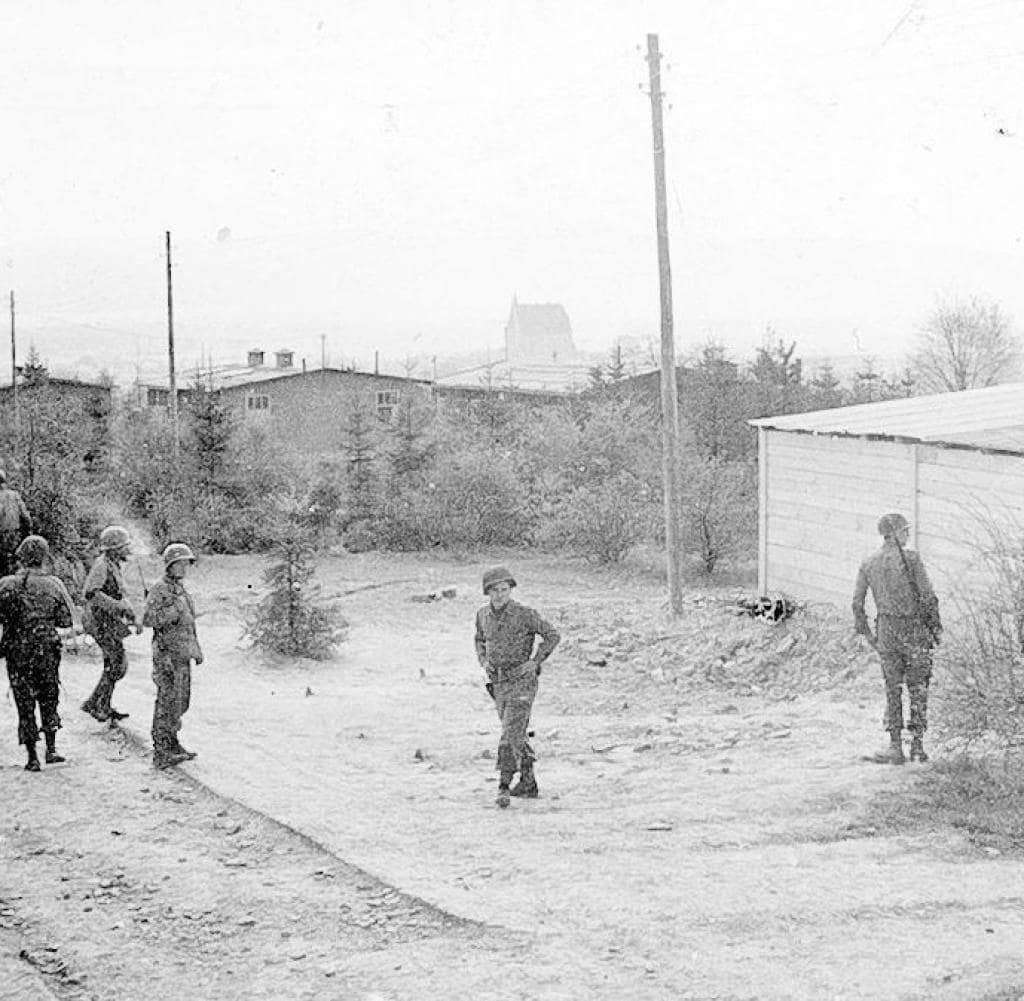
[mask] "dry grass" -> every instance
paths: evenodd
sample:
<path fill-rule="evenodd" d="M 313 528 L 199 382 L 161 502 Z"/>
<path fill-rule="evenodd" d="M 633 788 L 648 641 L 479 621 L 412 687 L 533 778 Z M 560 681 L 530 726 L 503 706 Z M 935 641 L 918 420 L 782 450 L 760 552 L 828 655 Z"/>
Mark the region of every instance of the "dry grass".
<path fill-rule="evenodd" d="M 1024 854 L 1024 775 L 1019 758 L 982 759 L 974 757 L 958 757 L 934 762 L 911 787 L 884 791 L 870 803 L 863 821 L 876 829 L 894 832 L 913 832 L 946 827 L 961 831 L 971 844 L 992 855 Z"/>

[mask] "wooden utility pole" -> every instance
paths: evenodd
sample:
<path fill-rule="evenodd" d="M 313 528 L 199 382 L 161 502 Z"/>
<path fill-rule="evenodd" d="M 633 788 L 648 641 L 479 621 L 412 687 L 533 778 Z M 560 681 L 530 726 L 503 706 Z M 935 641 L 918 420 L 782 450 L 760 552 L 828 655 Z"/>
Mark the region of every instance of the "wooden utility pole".
<path fill-rule="evenodd" d="M 10 294 L 10 330 L 11 352 L 12 396 L 14 414 L 15 428 L 20 427 L 20 415 L 17 378 L 15 321 L 15 293 L 11 289 Z"/>
<path fill-rule="evenodd" d="M 673 314 L 668 232 L 660 63 L 661 59 L 657 34 L 647 34 L 654 163 L 655 197 L 660 294 L 661 328 L 661 375 L 663 474 L 669 600 L 672 616 L 678 616 L 682 611 L 682 546 L 681 483 L 679 455 L 678 409 L 673 322 Z"/>
<path fill-rule="evenodd" d="M 175 456 L 177 455 L 180 445 L 178 411 L 178 402 L 176 388 L 175 353 L 173 317 L 172 270 L 171 247 L 171 232 L 166 230 L 166 265 L 167 287 L 168 335 L 168 343 L 170 414 L 172 424 Z"/>

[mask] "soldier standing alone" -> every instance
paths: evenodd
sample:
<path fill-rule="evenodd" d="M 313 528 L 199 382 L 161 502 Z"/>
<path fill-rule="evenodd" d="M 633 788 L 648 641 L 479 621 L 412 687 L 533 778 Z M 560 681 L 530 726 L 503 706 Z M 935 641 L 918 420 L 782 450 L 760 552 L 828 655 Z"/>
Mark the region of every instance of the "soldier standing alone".
<path fill-rule="evenodd" d="M 160 770 L 197 757 L 181 745 L 178 738 L 182 717 L 190 705 L 192 661 L 197 665 L 204 663 L 196 632 L 194 604 L 183 583 L 189 565 L 195 563 L 195 556 L 188 545 L 173 542 L 162 552 L 166 576 L 152 588 L 146 602 L 143 625 L 153 629 L 153 677 L 157 690 L 152 727 L 153 765 Z"/>
<path fill-rule="evenodd" d="M 86 603 L 86 630 L 95 638 L 103 657 L 103 671 L 95 688 L 81 708 L 100 722 L 110 721 L 112 725 L 130 715 L 112 707 L 111 702 L 115 686 L 127 673 L 127 660 L 123 640 L 131 631 L 131 624 L 136 623 L 136 615 L 125 594 L 122 566 L 132 551 L 129 532 L 121 526 L 113 525 L 102 529 L 99 540 L 101 554 L 94 562 L 87 576 L 83 589 Z"/>
<path fill-rule="evenodd" d="M 922 740 L 927 727 L 928 688 L 932 671 L 932 648 L 938 644 L 942 629 L 936 595 L 919 554 L 905 548 L 909 537 L 909 524 L 900 513 L 889 513 L 880 518 L 878 529 L 884 540 L 882 547 L 860 566 L 853 602 L 856 632 L 868 637 L 880 654 L 887 699 L 886 721 L 890 736 L 890 748 L 873 759 L 881 763 L 902 764 L 906 761 L 902 744 L 903 714 L 902 686 L 906 685 L 910 703 L 911 761 L 928 761 Z M 872 635 L 865 611 L 865 597 L 870 588 L 877 613 L 877 635 Z"/>
<path fill-rule="evenodd" d="M 502 725 L 497 756 L 499 787 L 496 802 L 502 809 L 509 806 L 511 796 L 534 798 L 539 794 L 534 771 L 535 755 L 528 741 L 529 722 L 542 665 L 558 644 L 561 635 L 534 610 L 510 599 L 516 581 L 505 567 L 494 567 L 483 574 L 483 592 L 490 600 L 476 615 L 475 645 L 479 662 L 487 675 L 486 687 L 494 702 Z M 520 773 L 520 781 L 510 789 L 515 772 Z M 534 649 L 538 636 L 541 642 Z"/>
<path fill-rule="evenodd" d="M 0 622 L 3 626 L 2 651 L 6 658 L 8 675 L 18 715 L 18 739 L 28 752 L 25 770 L 35 772 L 41 770 L 36 748 L 40 728 L 44 731 L 46 746 L 45 760 L 48 764 L 61 763 L 66 759 L 57 752 L 55 735 L 61 724 L 58 712 L 61 641 L 56 629 L 71 627 L 73 610 L 71 599 L 62 582 L 42 569 L 49 552 L 47 541 L 40 536 L 30 535 L 21 542 L 15 554 L 24 567 L 21 571 L 0 580 Z M 38 704 L 40 718 L 37 724 L 36 709 Z"/>

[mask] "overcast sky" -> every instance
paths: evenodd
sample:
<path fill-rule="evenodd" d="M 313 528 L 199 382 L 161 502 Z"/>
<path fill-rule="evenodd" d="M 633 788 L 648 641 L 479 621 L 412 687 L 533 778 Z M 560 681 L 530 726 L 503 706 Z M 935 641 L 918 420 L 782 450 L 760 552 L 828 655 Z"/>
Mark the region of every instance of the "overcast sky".
<path fill-rule="evenodd" d="M 938 296 L 981 295 L 995 299 L 1024 328 L 1024 109 L 1024 0 L 811 0 L 668 2 L 440 0 L 248 0 L 244 3 L 3 0 L 0 40 L 0 291 L 17 290 L 19 343 L 34 342 L 54 364 L 158 365 L 166 350 L 163 238 L 173 231 L 176 321 L 182 358 L 236 358 L 249 346 L 288 347 L 318 363 L 323 342 L 331 360 L 457 352 L 500 343 L 511 297 L 565 304 L 580 348 L 602 350 L 621 336 L 657 338 L 659 324 L 649 100 L 644 92 L 646 32 L 658 32 L 665 59 L 666 139 L 678 351 L 714 337 L 746 356 L 770 326 L 808 354 L 901 354 Z"/>

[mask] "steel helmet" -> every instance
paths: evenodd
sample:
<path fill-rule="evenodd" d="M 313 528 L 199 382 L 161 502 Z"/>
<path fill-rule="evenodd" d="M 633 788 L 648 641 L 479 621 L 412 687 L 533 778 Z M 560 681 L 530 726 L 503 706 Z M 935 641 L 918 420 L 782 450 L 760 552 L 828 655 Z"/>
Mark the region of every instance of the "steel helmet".
<path fill-rule="evenodd" d="M 131 539 L 129 532 L 123 527 L 118 525 L 111 525 L 103 529 L 99 537 L 99 547 L 105 551 L 113 550 L 130 545 Z"/>
<path fill-rule="evenodd" d="M 19 545 L 15 554 L 23 565 L 35 567 L 41 566 L 49 554 L 48 542 L 40 535 L 29 535 Z"/>
<path fill-rule="evenodd" d="M 162 556 L 165 567 L 166 568 L 175 562 L 186 560 L 193 563 L 196 561 L 195 555 L 189 546 L 183 543 L 171 543 L 164 550 Z"/>
<path fill-rule="evenodd" d="M 901 514 L 897 512 L 884 514 L 880 519 L 877 526 L 879 534 L 886 538 L 891 538 L 895 537 L 897 533 L 910 527 L 906 518 Z"/>
<path fill-rule="evenodd" d="M 512 587 L 516 587 L 516 582 L 511 573 L 508 569 L 502 566 L 489 568 L 483 575 L 483 593 L 487 595 L 491 587 L 499 583 L 505 582 L 509 583 Z"/>

